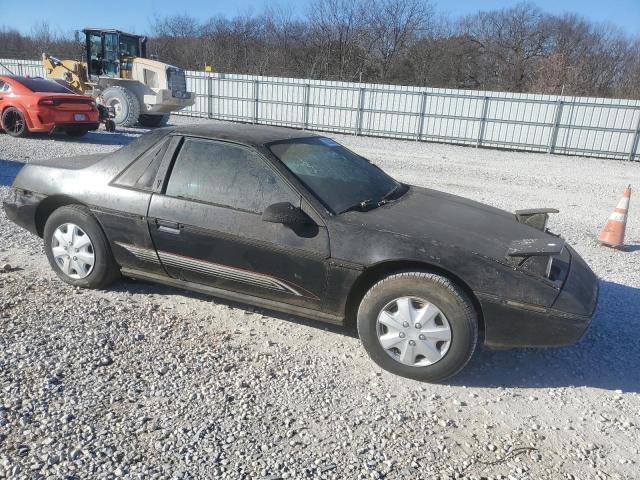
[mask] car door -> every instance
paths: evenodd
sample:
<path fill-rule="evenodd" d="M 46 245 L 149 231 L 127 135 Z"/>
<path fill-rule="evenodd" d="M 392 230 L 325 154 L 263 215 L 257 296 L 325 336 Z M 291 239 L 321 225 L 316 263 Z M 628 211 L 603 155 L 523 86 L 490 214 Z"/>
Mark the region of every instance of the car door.
<path fill-rule="evenodd" d="M 169 275 L 178 279 L 308 308 L 320 309 L 325 289 L 329 248 L 327 229 L 321 219 L 303 200 L 300 194 L 255 149 L 228 142 L 186 137 L 175 159 L 163 191 L 152 196 L 148 214 L 150 231 L 160 259 Z M 288 202 L 303 209 L 315 219 L 315 226 L 308 231 L 297 233 L 282 224 L 269 223 L 262 220 L 262 213 L 267 206 L 279 202 Z"/>

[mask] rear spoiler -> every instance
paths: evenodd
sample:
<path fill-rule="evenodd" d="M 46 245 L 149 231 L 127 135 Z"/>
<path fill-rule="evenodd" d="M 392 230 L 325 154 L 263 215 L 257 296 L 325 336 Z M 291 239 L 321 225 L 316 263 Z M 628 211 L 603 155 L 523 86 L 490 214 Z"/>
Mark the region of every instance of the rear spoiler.
<path fill-rule="evenodd" d="M 559 210 L 552 208 L 538 208 L 536 209 L 531 209 L 517 210 L 515 213 L 517 221 L 520 223 L 528 225 L 541 231 L 545 231 L 546 226 L 548 219 L 550 213 L 559 213 Z"/>
<path fill-rule="evenodd" d="M 564 239 L 558 238 L 552 239 L 529 239 L 515 240 L 510 244 L 507 252 L 507 256 L 512 257 L 550 256 L 559 255 L 563 250 L 565 243 Z"/>

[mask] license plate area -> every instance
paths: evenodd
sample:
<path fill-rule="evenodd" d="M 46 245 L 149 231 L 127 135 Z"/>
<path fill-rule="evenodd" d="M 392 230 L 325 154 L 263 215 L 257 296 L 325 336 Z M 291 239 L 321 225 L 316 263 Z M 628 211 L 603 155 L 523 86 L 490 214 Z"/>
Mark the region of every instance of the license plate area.
<path fill-rule="evenodd" d="M 74 114 L 74 121 L 86 121 L 86 115 L 82 114 Z"/>

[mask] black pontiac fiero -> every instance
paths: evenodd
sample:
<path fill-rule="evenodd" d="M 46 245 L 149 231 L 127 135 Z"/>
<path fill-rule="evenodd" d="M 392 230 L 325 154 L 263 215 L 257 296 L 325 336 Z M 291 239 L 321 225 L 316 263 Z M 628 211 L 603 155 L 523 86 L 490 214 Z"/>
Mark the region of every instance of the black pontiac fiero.
<path fill-rule="evenodd" d="M 57 276 L 73 286 L 103 288 L 121 275 L 167 284 L 270 309 L 339 324 L 355 322 L 364 347 L 375 362 L 392 373 L 420 380 L 439 381 L 458 372 L 470 359 L 481 331 L 485 344 L 491 347 L 548 346 L 576 343 L 588 327 L 598 299 L 597 278 L 581 258 L 563 239 L 546 231 L 549 208 L 511 213 L 446 193 L 399 183 L 367 160 L 329 138 L 295 130 L 234 124 L 173 127 L 154 130 L 114 153 L 62 159 L 42 165 L 29 164 L 20 171 L 4 204 L 9 219 L 43 238 L 48 259 Z"/>

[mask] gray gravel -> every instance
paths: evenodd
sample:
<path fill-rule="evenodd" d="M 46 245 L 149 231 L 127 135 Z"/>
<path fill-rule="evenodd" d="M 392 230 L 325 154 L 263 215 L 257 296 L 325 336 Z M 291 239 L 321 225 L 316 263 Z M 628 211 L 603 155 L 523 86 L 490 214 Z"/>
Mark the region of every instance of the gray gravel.
<path fill-rule="evenodd" d="M 591 329 L 581 343 L 571 347 L 545 350 L 479 351 L 462 374 L 444 386 L 424 384 L 386 374 L 369 361 L 356 338 L 340 329 L 227 303 L 162 286 L 124 280 L 105 291 L 77 291 L 58 280 L 48 267 L 40 240 L 12 225 L 0 210 L 0 267 L 11 266 L 0 274 L 0 478 L 369 478 L 487 478 L 534 479 L 638 478 L 640 449 L 640 222 L 634 197 L 626 236 L 632 251 L 622 252 L 598 247 L 595 237 L 628 183 L 640 184 L 640 165 L 615 161 L 495 151 L 433 144 L 333 135 L 339 141 L 366 156 L 402 180 L 455 193 L 510 210 L 541 205 L 560 208 L 550 226 L 568 239 L 601 276 L 601 301 Z M 139 129 L 116 134 L 94 133 L 79 141 L 43 138 L 17 140 L 0 134 L 0 159 L 22 161 L 113 150 L 139 134 Z"/>

